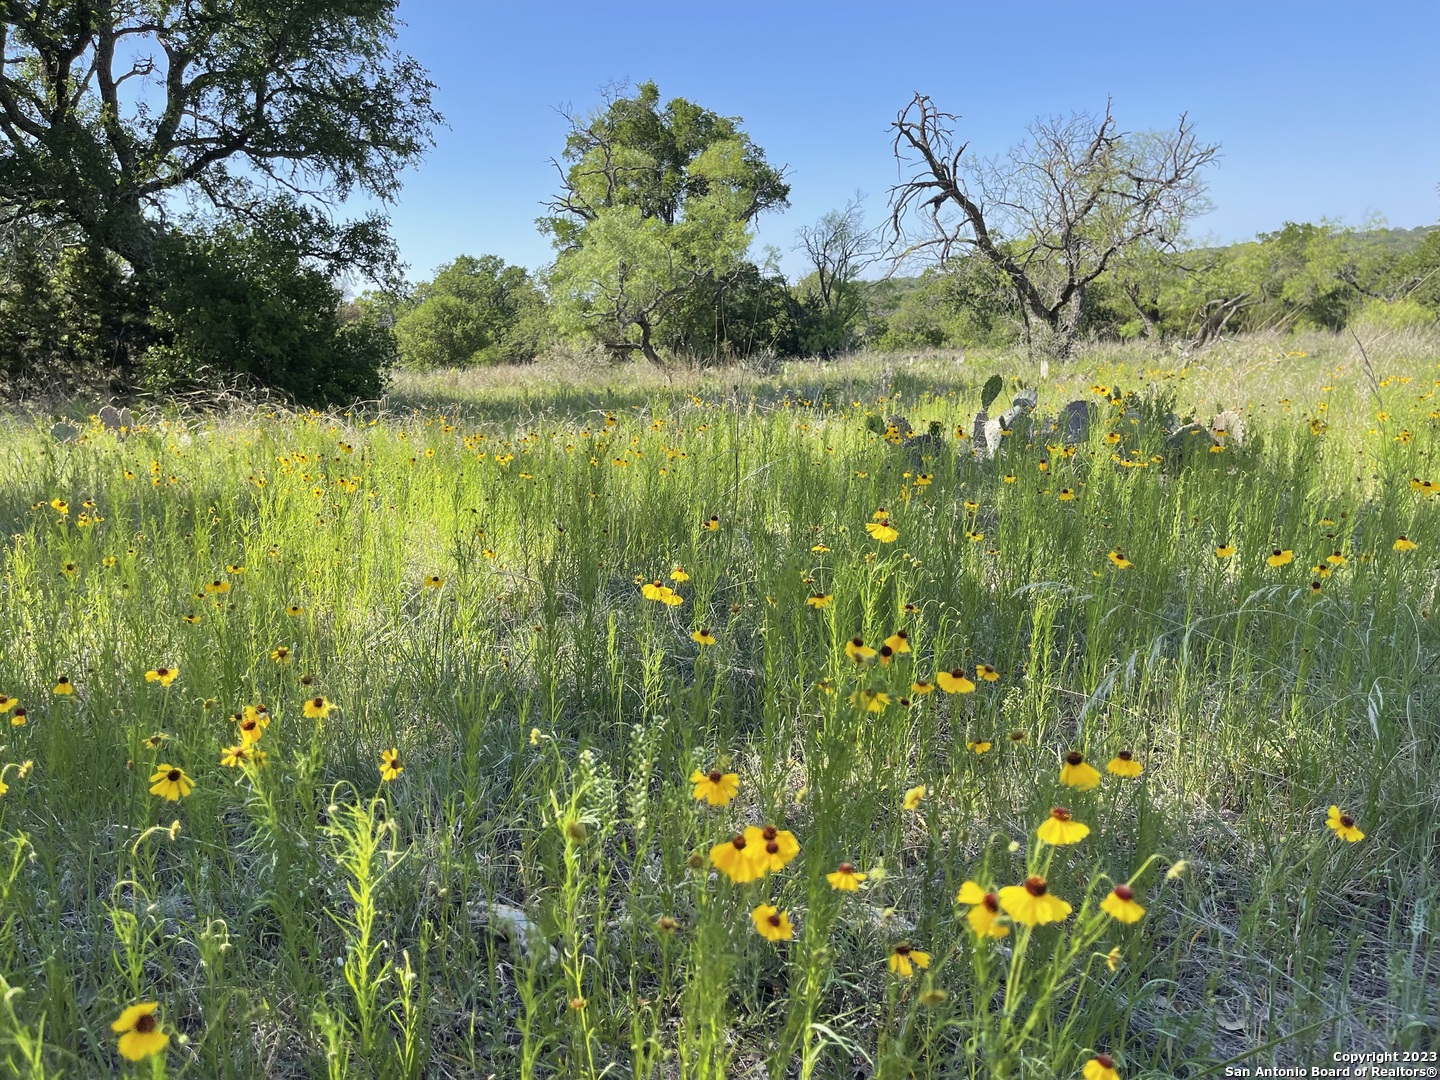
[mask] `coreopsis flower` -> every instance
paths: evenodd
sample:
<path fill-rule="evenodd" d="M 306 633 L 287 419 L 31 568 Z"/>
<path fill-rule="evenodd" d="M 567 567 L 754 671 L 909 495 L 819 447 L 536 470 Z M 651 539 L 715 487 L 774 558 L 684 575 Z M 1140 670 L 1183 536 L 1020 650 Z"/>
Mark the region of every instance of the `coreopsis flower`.
<path fill-rule="evenodd" d="M 1339 837 L 1348 842 L 1357 842 L 1364 839 L 1365 834 L 1358 828 L 1353 817 L 1341 811 L 1338 806 L 1332 805 L 1328 811 L 1326 824 Z"/>
<path fill-rule="evenodd" d="M 936 681 L 941 689 L 950 694 L 967 694 L 973 692 L 976 688 L 975 683 L 969 679 L 963 669 L 955 668 L 948 671 L 941 671 L 936 676 Z"/>
<path fill-rule="evenodd" d="M 78 574 L 79 570 L 78 564 L 72 561 L 68 561 L 61 565 L 61 572 L 68 577 L 72 577 Z"/>
<path fill-rule="evenodd" d="M 753 881 L 763 876 L 764 870 L 761 864 L 748 850 L 748 842 L 744 834 L 738 834 L 730 840 L 714 846 L 710 852 L 710 860 L 713 866 L 727 876 L 732 882 L 743 883 Z"/>
<path fill-rule="evenodd" d="M 193 789 L 193 782 L 181 768 L 162 763 L 157 765 L 150 779 L 152 785 L 149 789 L 150 793 L 170 801 L 175 801 L 190 794 Z"/>
<path fill-rule="evenodd" d="M 178 668 L 170 667 L 159 667 L 145 672 L 144 677 L 147 682 L 158 682 L 163 688 L 171 685 L 178 675 Z"/>
<path fill-rule="evenodd" d="M 1087 763 L 1081 753 L 1073 751 L 1066 755 L 1060 771 L 1059 779 L 1062 784 L 1082 790 L 1089 790 L 1099 785 L 1101 778 L 1100 773 Z"/>
<path fill-rule="evenodd" d="M 296 604 L 292 604 L 286 608 L 286 614 L 291 617 L 297 617 L 303 614 L 305 609 L 301 606 Z"/>
<path fill-rule="evenodd" d="M 1272 568 L 1277 568 L 1288 564 L 1293 561 L 1293 550 L 1289 549 L 1280 549 L 1272 549 L 1272 553 L 1266 559 L 1268 565 Z"/>
<path fill-rule="evenodd" d="M 1114 775 L 1129 778 L 1139 777 L 1143 771 L 1143 765 L 1135 759 L 1132 750 L 1121 750 L 1106 764 L 1106 771 Z"/>
<path fill-rule="evenodd" d="M 992 748 L 992 743 L 987 740 L 976 740 L 974 741 L 967 741 L 966 745 L 967 749 L 980 756 L 990 752 Z"/>
<path fill-rule="evenodd" d="M 287 646 L 282 645 L 271 651 L 269 655 L 272 660 L 282 666 L 290 663 L 292 659 L 292 650 Z"/>
<path fill-rule="evenodd" d="M 1133 563 L 1127 558 L 1117 548 L 1109 552 L 1107 556 L 1114 565 L 1119 569 L 1126 569 L 1132 567 Z"/>
<path fill-rule="evenodd" d="M 1102 910 L 1120 922 L 1129 923 L 1137 922 L 1144 915 L 1145 909 L 1135 901 L 1133 891 L 1128 885 L 1120 884 L 1115 886 L 1100 904 Z"/>
<path fill-rule="evenodd" d="M 882 712 L 891 702 L 889 695 L 882 691 L 867 688 L 856 690 L 849 699 L 852 704 L 863 706 L 867 712 L 876 713 Z"/>
<path fill-rule="evenodd" d="M 911 788 L 904 794 L 902 806 L 907 810 L 916 810 L 920 804 L 927 792 L 926 786 L 922 784 Z"/>
<path fill-rule="evenodd" d="M 221 755 L 220 763 L 223 767 L 236 768 L 248 762 L 259 763 L 258 758 L 263 752 L 254 748 L 252 744 L 246 744 L 243 740 L 241 744 L 224 748 Z"/>
<path fill-rule="evenodd" d="M 705 772 L 695 769 L 689 777 L 689 782 L 694 785 L 693 796 L 696 800 L 702 800 L 712 806 L 724 806 L 733 800 L 738 792 L 739 776 L 735 773 L 722 773 L 718 768 Z"/>
<path fill-rule="evenodd" d="M 28 718 L 27 710 L 24 707 L 15 709 L 14 715 L 11 718 L 11 725 L 15 727 L 22 727 L 26 725 Z"/>
<path fill-rule="evenodd" d="M 1342 566 L 1346 564 L 1347 560 L 1341 551 L 1336 550 L 1326 557 L 1326 561 L 1332 565 L 1337 566 Z"/>
<path fill-rule="evenodd" d="M 1122 961 L 1122 953 L 1119 946 L 1114 946 L 1106 956 L 1106 964 L 1108 969 L 1112 972 L 1117 971 Z"/>
<path fill-rule="evenodd" d="M 1045 878 L 1031 875 L 1022 885 L 1008 886 L 999 890 L 998 899 L 1002 908 L 1013 920 L 1031 927 L 1061 921 L 1068 917 L 1072 909 L 1070 904 L 1048 892 Z"/>
<path fill-rule="evenodd" d="M 911 684 L 911 692 L 917 696 L 924 696 L 933 692 L 935 688 L 934 684 L 928 681 L 918 679 Z"/>
<path fill-rule="evenodd" d="M 1057 497 L 1059 501 L 1072 501 L 1075 499 L 1075 495 L 1072 489 L 1066 488 L 1062 488 Z"/>
<path fill-rule="evenodd" d="M 857 663 L 862 663 L 874 658 L 877 654 L 876 650 L 866 645 L 861 637 L 857 635 L 848 641 L 845 646 L 845 652 L 848 658 Z"/>
<path fill-rule="evenodd" d="M 791 940 L 795 934 L 788 913 L 780 911 L 773 905 L 761 904 L 752 910 L 751 916 L 757 932 L 768 941 Z"/>
<path fill-rule="evenodd" d="M 877 521 L 867 522 L 865 527 L 868 534 L 878 542 L 887 543 L 894 542 L 898 537 L 898 532 L 890 522 L 888 518 L 883 518 Z"/>
<path fill-rule="evenodd" d="M 1053 846 L 1062 846 L 1077 843 L 1089 835 L 1090 830 L 1087 825 L 1074 820 L 1070 810 L 1064 807 L 1054 807 L 1048 818 L 1037 828 L 1036 833 L 1038 839 Z"/>
<path fill-rule="evenodd" d="M 988 664 L 978 664 L 976 670 L 977 676 L 984 681 L 989 682 L 993 682 L 998 680 L 1000 676 L 998 671 L 992 666 Z"/>
<path fill-rule="evenodd" d="M 701 523 L 701 528 L 707 531 L 718 531 L 720 525 L 720 521 L 718 515 L 713 515 L 709 518 Z"/>
<path fill-rule="evenodd" d="M 204 591 L 208 594 L 222 595 L 231 592 L 231 585 L 228 580 L 218 579 L 205 584 Z"/>
<path fill-rule="evenodd" d="M 69 696 L 74 694 L 75 688 L 68 675 L 61 674 L 57 679 L 53 689 L 53 693 L 58 696 Z"/>
<path fill-rule="evenodd" d="M 680 567 L 675 567 L 670 574 L 670 579 L 678 583 L 682 583 L 689 580 L 690 575 Z"/>
<path fill-rule="evenodd" d="M 1115 1069 L 1113 1060 L 1107 1054 L 1097 1054 L 1094 1058 L 1087 1062 L 1082 1071 L 1083 1080 L 1120 1080 L 1120 1073 Z"/>
<path fill-rule="evenodd" d="M 307 718 L 325 720 L 336 707 L 335 705 L 322 695 L 318 695 L 306 700 L 303 710 L 303 715 Z"/>
<path fill-rule="evenodd" d="M 836 871 L 826 875 L 826 879 L 833 890 L 840 891 L 858 891 L 861 884 L 868 878 L 865 873 L 857 871 L 854 865 L 849 862 L 841 862 Z"/>
<path fill-rule="evenodd" d="M 890 648 L 895 655 L 908 653 L 912 652 L 908 637 L 908 632 L 901 628 L 885 639 L 884 644 Z"/>
<path fill-rule="evenodd" d="M 18 698 L 14 696 L 4 694 L 0 694 L 0 716 L 7 713 L 18 704 Z"/>
<path fill-rule="evenodd" d="M 780 829 L 772 824 L 762 828 L 754 826 L 747 827 L 744 832 L 746 855 L 757 864 L 762 872 L 779 872 L 798 855 L 800 848 L 797 840 L 792 832 Z"/>
<path fill-rule="evenodd" d="M 1223 559 L 1231 557 L 1236 554 L 1237 548 L 1229 543 L 1218 545 L 1214 550 L 1215 556 L 1219 559 Z"/>
<path fill-rule="evenodd" d="M 444 586 L 444 579 L 441 575 L 427 575 L 423 580 L 423 587 L 438 589 Z"/>
<path fill-rule="evenodd" d="M 1000 906 L 997 894 L 987 890 L 973 881 L 968 880 L 962 884 L 957 896 L 957 903 L 969 906 L 967 921 L 974 933 L 979 937 L 1001 938 L 1009 934 L 1009 927 L 1000 917 Z"/>
<path fill-rule="evenodd" d="M 131 1061 L 139 1061 L 161 1052 L 168 1046 L 169 1036 L 161 1031 L 156 1016 L 158 1003 L 151 1002 L 132 1005 L 123 1010 L 119 1018 L 112 1023 L 112 1031 L 119 1036 L 117 1049 L 124 1058 Z"/>
<path fill-rule="evenodd" d="M 701 627 L 692 632 L 690 636 L 693 641 L 702 646 L 712 646 L 716 644 L 716 639 L 708 628 Z"/>
<path fill-rule="evenodd" d="M 392 781 L 398 777 L 404 768 L 397 747 L 382 752 L 380 762 L 378 766 L 382 781 Z"/>
<path fill-rule="evenodd" d="M 818 610 L 829 606 L 833 601 L 833 594 L 812 594 L 806 601 L 809 606 Z"/>
<path fill-rule="evenodd" d="M 1406 552 L 1415 550 L 1418 545 L 1402 534 L 1394 542 L 1391 549 L 1398 552 Z"/>
<path fill-rule="evenodd" d="M 930 965 L 931 957 L 928 953 L 914 948 L 907 942 L 901 942 L 893 947 L 887 961 L 890 971 L 903 978 L 911 977 L 915 968 L 925 969 Z"/>

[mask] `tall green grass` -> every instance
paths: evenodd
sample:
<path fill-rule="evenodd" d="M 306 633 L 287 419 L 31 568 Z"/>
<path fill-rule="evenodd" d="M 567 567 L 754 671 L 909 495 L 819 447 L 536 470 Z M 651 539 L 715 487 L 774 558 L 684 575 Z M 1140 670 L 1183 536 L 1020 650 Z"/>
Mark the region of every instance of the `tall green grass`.
<path fill-rule="evenodd" d="M 1317 342 L 1251 343 L 1192 365 L 1135 351 L 1094 357 L 1041 382 L 1041 413 L 1079 395 L 1097 403 L 1101 419 L 1072 456 L 1012 436 L 994 462 L 976 460 L 965 437 L 994 363 L 1034 381 L 1035 369 L 972 357 L 794 366 L 776 375 L 601 373 L 567 385 L 410 378 L 381 413 L 154 415 L 124 439 L 90 426 L 77 444 L 56 442 L 41 421 L 6 424 L 0 689 L 27 711 L 0 753 L 9 790 L 0 799 L 0 1059 L 14 1075 L 651 1077 L 1071 1077 L 1104 1052 L 1124 1076 L 1211 1076 L 1225 1063 L 1317 1063 L 1334 1051 L 1429 1049 L 1440 1038 L 1437 856 L 1436 505 L 1411 479 L 1439 481 L 1435 357 Z M 999 888 L 1040 870 L 1075 910 L 1063 923 L 978 941 L 955 895 L 966 879 Z M 801 854 L 783 870 L 740 885 L 713 871 L 710 847 L 768 821 L 795 832 Z M 1155 412 L 1243 408 L 1251 436 L 1217 454 L 1169 451 Z M 138 1001 L 158 1001 L 165 1053 L 132 1065 L 119 1058 L 110 1023 Z M 1076 749 L 1101 768 L 1118 749 L 1133 749 L 1146 772 L 1081 792 L 1059 783 L 1061 756 Z M 232 713 L 268 705 L 263 764 L 224 768 L 220 753 L 241 741 Z M 724 808 L 697 803 L 686 778 L 714 766 L 740 775 L 739 798 Z M 1040 845 L 1034 831 L 1061 804 L 1093 831 L 1073 847 Z M 1127 927 L 1098 910 L 1111 885 L 1132 879 L 1146 916 Z M 856 635 L 873 647 L 903 627 L 914 652 L 857 666 L 843 648 Z M 937 446 L 898 447 L 883 435 L 893 413 L 944 433 Z M 911 684 L 959 666 L 978 684 L 974 693 L 916 695 Z M 157 763 L 183 768 L 196 786 L 174 803 L 148 793 Z M 762 902 L 789 913 L 794 940 L 763 941 L 749 915 Z M 1325 827 L 1331 803 L 1354 815 L 1367 837 L 1349 845 Z M 844 860 L 869 876 L 860 892 L 836 893 L 825 878 Z M 886 961 L 901 941 L 933 959 L 904 979 Z M 675 607 L 644 599 L 640 585 L 659 579 L 683 598 Z M 899 539 L 877 543 L 864 528 L 883 507 Z M 339 708 L 325 720 L 306 719 L 303 704 L 321 695 Z M 384 782 L 379 755 L 394 747 L 404 771 Z M 162 665 L 181 673 L 168 688 L 143 677 Z M 886 693 L 890 705 L 867 712 L 863 690 Z"/>

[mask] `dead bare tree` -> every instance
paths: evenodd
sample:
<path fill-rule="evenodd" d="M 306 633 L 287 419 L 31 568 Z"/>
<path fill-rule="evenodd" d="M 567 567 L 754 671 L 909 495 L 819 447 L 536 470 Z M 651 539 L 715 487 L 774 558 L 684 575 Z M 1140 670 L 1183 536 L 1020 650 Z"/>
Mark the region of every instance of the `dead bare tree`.
<path fill-rule="evenodd" d="M 819 317 L 819 353 L 827 356 L 844 347 L 851 338 L 853 325 L 863 312 L 865 297 L 858 280 L 860 274 L 876 261 L 882 251 L 877 231 L 866 227 L 863 211 L 864 195 L 858 192 L 841 209 L 828 212 L 812 225 L 802 226 L 796 233 L 796 249 L 804 252 L 813 271 L 813 303 Z"/>
<path fill-rule="evenodd" d="M 1147 245 L 1161 251 L 1173 250 L 1187 220 L 1207 208 L 1201 170 L 1215 161 L 1218 146 L 1200 143 L 1187 116 L 1182 114 L 1174 131 L 1131 134 L 1119 131 L 1108 100 L 1103 113 L 1037 119 L 1029 126 L 1029 137 L 1002 157 L 982 160 L 968 153 L 969 143 L 955 141 L 956 115 L 940 111 L 929 97 L 918 92 L 894 122 L 893 152 L 910 177 L 890 189 L 890 251 L 896 263 L 919 256 L 942 266 L 955 257 L 977 255 L 992 263 L 1018 298 L 1029 331 L 1032 318 L 1048 330 L 1056 353 L 1067 355 L 1081 324 L 1087 286 L 1101 276 L 1121 252 Z"/>

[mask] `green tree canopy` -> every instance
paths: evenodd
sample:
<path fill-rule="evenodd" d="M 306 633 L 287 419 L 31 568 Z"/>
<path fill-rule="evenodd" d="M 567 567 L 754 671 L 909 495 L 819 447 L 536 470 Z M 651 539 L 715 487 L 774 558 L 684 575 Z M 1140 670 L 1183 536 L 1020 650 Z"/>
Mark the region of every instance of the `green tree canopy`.
<path fill-rule="evenodd" d="M 478 257 L 462 256 L 442 266 L 433 278 L 416 288 L 411 307 L 396 320 L 395 330 L 402 362 L 409 367 L 427 368 L 503 362 L 516 362 L 532 360 L 543 336 L 545 315 L 543 298 L 523 268 L 508 265 L 496 255 Z"/>
<path fill-rule="evenodd" d="M 561 167 L 562 191 L 548 203 L 552 214 L 537 223 L 552 236 L 558 254 L 548 282 L 561 330 L 588 332 L 611 349 L 641 352 L 651 363 L 662 363 L 654 346 L 668 319 L 694 290 L 741 270 L 752 238 L 750 223 L 765 210 L 786 205 L 789 191 L 781 170 L 771 166 L 740 128 L 741 119 L 724 117 L 678 97 L 661 108 L 658 87 L 647 81 L 631 97 L 607 91 L 604 107 L 587 118 L 572 116 Z"/>
<path fill-rule="evenodd" d="M 290 225 L 307 256 L 369 272 L 385 267 L 394 257 L 375 218 L 347 226 L 332 222 L 324 202 L 357 189 L 385 200 L 398 192 L 400 171 L 421 154 L 439 117 L 431 107 L 432 86 L 418 63 L 393 51 L 395 0 L 234 0 L 226 3 L 186 0 L 45 0 L 0 0 L 0 218 L 30 217 L 73 225 L 90 243 L 118 255 L 143 274 L 155 264 L 167 213 L 173 215 L 177 196 L 192 197 L 223 219 L 249 221 L 278 198 L 291 204 Z"/>

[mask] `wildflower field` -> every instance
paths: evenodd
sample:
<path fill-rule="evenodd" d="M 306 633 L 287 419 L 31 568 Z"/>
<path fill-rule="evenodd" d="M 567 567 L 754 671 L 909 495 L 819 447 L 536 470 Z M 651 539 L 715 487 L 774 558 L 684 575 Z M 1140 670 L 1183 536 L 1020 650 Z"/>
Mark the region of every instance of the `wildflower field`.
<path fill-rule="evenodd" d="M 75 441 L 56 440 L 46 418 L 1 423 L 4 635 L 0 635 L 0 1060 L 10 1076 L 689 1078 L 1202 1077 L 1239 1065 L 1331 1065 L 1334 1053 L 1407 1052 L 1426 1068 L 1440 1039 L 1440 740 L 1436 576 L 1440 550 L 1440 352 L 1374 349 L 1370 364 L 1342 339 L 1239 343 L 1187 364 L 1137 351 L 1083 357 L 1049 374 L 1007 358 L 793 365 L 773 375 L 597 372 L 564 384 L 547 371 L 403 380 L 385 406 L 327 415 L 248 407 L 210 416 L 142 409 L 128 433 L 81 422 Z M 1098 406 L 1084 441 L 1012 434 L 992 462 L 971 453 L 982 385 L 995 373 L 1039 390 L 1038 418 L 1079 397 Z M 1167 446 L 1163 413 L 1211 415 L 1237 408 L 1249 429 L 1242 445 Z M 893 414 L 932 435 L 905 443 Z"/>

